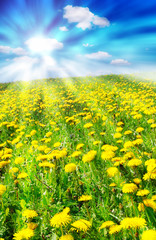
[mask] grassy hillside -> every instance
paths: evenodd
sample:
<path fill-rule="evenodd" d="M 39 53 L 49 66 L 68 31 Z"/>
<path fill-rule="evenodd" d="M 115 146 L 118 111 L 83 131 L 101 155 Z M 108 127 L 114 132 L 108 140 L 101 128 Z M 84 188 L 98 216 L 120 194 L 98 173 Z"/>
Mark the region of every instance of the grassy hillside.
<path fill-rule="evenodd" d="M 0 84 L 0 210 L 0 239 L 11 240 L 32 239 L 36 240 L 53 239 L 67 240 L 120 239 L 131 239 L 154 240 L 156 233 L 155 229 L 156 223 L 155 213 L 156 209 L 156 149 L 155 145 L 156 133 L 156 86 L 154 82 L 138 80 L 131 76 L 111 75 L 107 76 L 64 79 L 48 79 L 29 82 L 20 82 Z"/>

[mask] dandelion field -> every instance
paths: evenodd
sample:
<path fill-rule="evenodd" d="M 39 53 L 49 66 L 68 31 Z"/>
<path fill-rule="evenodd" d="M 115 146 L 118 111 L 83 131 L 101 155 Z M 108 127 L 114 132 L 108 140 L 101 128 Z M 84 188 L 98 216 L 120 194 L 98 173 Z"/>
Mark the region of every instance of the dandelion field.
<path fill-rule="evenodd" d="M 133 239 L 152 240 L 156 239 L 156 187 L 156 149 L 155 145 L 156 133 L 156 87 L 155 82 L 139 80 L 130 75 L 110 75 L 106 76 L 63 79 L 47 79 L 28 82 L 18 82 L 7 84 L 0 84 L 0 224 L 0 239 L 8 240 L 13 239 L 17 240 L 26 239 L 43 240 L 47 239 L 58 240 L 70 240 L 117 239 L 128 240 Z"/>

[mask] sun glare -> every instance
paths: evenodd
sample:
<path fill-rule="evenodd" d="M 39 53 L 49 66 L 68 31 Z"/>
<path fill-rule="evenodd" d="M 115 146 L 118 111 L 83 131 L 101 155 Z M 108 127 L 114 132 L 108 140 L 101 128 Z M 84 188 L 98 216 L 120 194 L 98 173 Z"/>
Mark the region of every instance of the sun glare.
<path fill-rule="evenodd" d="M 63 44 L 59 42 L 55 39 L 42 37 L 43 36 L 36 36 L 38 37 L 33 37 L 27 40 L 25 43 L 32 52 L 39 53 L 47 53 L 53 51 L 55 49 L 61 49 Z"/>

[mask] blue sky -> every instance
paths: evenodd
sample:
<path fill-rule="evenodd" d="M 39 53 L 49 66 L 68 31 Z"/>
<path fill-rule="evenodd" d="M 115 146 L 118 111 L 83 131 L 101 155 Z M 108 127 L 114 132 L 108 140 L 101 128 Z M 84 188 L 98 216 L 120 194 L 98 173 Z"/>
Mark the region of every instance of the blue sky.
<path fill-rule="evenodd" d="M 147 71 L 154 71 L 156 66 L 156 7 L 155 0 L 141 1 L 143 0 L 84 0 L 68 0 L 64 1 L 60 0 L 0 0 L 0 82 L 7 81 L 26 80 L 50 77 L 61 77 L 76 76 L 97 75 L 115 73 L 129 73 Z"/>

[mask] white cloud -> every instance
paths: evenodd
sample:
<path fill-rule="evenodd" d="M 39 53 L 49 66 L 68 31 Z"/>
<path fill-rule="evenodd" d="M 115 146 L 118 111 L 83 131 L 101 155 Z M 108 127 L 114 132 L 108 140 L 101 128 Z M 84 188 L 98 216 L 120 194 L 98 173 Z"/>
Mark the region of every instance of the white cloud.
<path fill-rule="evenodd" d="M 116 65 L 130 65 L 130 64 L 127 60 L 121 59 L 114 59 L 116 60 L 112 60 L 111 63 L 111 64 Z"/>
<path fill-rule="evenodd" d="M 103 18 L 96 15 L 95 15 L 93 19 L 93 24 L 98 25 L 100 27 L 105 27 L 110 25 L 110 23 L 107 18 Z"/>
<path fill-rule="evenodd" d="M 91 47 L 95 45 L 87 43 L 82 45 L 85 47 Z"/>
<path fill-rule="evenodd" d="M 17 55 L 25 55 L 26 53 L 26 52 L 23 48 L 19 47 L 17 48 L 12 49 L 12 53 L 16 54 Z"/>
<path fill-rule="evenodd" d="M 88 28 L 89 29 L 93 26 L 91 25 L 96 25 L 100 27 L 110 26 L 108 25 L 110 24 L 108 20 L 108 19 L 95 15 L 90 11 L 88 7 L 77 7 L 79 6 L 74 7 L 71 5 L 67 5 L 64 9 L 65 13 L 64 13 L 63 17 L 67 19 L 69 23 L 77 23 L 76 27 L 81 28 L 84 30 Z"/>
<path fill-rule="evenodd" d="M 99 51 L 94 53 L 88 54 L 86 54 L 85 57 L 89 59 L 92 59 L 101 60 L 105 59 L 112 56 L 109 54 L 109 53 L 101 51 Z"/>
<path fill-rule="evenodd" d="M 62 31 L 68 31 L 67 27 L 65 26 L 63 26 L 58 28 Z"/>
<path fill-rule="evenodd" d="M 0 52 L 2 53 L 6 53 L 7 54 L 12 53 L 18 55 L 25 55 L 26 53 L 26 51 L 22 48 L 20 47 L 16 48 L 12 48 L 8 46 L 0 46 Z"/>
<path fill-rule="evenodd" d="M 60 42 L 55 39 L 49 38 L 38 37 L 34 37 L 29 39 L 25 42 L 25 43 L 31 51 L 36 52 L 47 52 L 52 51 L 56 49 L 62 49 L 63 47 L 63 43 Z"/>

